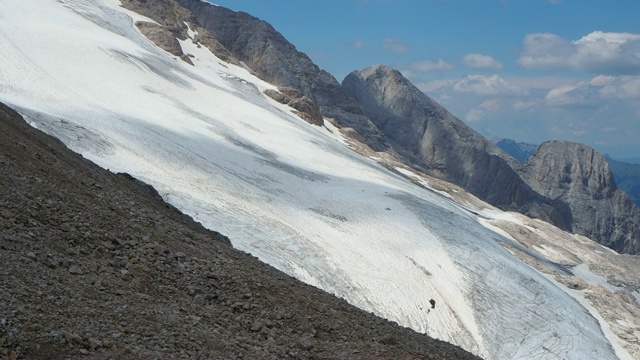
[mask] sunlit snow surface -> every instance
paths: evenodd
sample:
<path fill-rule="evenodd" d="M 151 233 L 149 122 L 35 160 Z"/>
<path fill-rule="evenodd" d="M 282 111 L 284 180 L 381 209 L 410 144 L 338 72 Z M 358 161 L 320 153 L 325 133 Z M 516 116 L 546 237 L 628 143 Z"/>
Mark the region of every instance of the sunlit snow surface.
<path fill-rule="evenodd" d="M 275 87 L 259 80 L 241 68 L 221 62 L 204 47 L 182 40 L 184 52 L 193 55 L 193 67 L 155 47 L 137 31 L 130 18 L 145 19 L 119 9 L 117 1 L 79 0 L 0 1 L 0 100 L 19 110 L 36 127 L 63 140 L 69 147 L 114 172 L 127 172 L 153 185 L 167 200 L 208 227 L 229 236 L 235 246 L 300 279 L 335 294 L 364 309 L 463 347 L 487 359 L 600 359 L 631 358 L 619 345 L 616 352 L 595 317 L 561 286 L 519 260 L 509 248 L 519 246 L 513 239 L 478 222 L 482 217 L 437 192 L 410 182 L 407 178 L 349 150 L 336 132 L 306 124 L 285 107 L 264 96 L 261 91 Z M 541 258 L 558 272 L 571 274 L 569 269 Z M 607 283 L 584 268 L 580 268 L 582 275 Z M 436 299 L 436 308 L 430 310 L 429 299 Z"/>

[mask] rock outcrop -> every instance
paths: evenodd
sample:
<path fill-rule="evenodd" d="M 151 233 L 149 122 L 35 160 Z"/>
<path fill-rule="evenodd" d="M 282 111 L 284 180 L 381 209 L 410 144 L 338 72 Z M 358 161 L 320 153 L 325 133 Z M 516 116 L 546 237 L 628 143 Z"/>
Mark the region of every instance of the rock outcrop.
<path fill-rule="evenodd" d="M 121 0 L 122 6 L 137 13 L 145 16 L 157 22 L 158 23 L 140 22 L 136 23 L 142 34 L 159 47 L 172 54 L 179 57 L 190 64 L 191 61 L 187 54 L 183 53 L 177 39 L 184 40 L 188 39 L 188 32 L 189 26 L 196 34 L 192 41 L 202 44 L 208 48 L 222 60 L 236 65 L 240 64 L 207 30 L 199 26 L 190 11 L 181 6 L 174 0 L 156 0 L 152 1 L 142 0 Z"/>
<path fill-rule="evenodd" d="M 515 160 L 456 118 L 440 105 L 414 86 L 398 71 L 382 65 L 378 65 L 359 71 L 354 71 L 346 77 L 342 84 L 347 94 L 358 102 L 366 115 L 382 132 L 397 152 L 408 162 L 428 174 L 456 184 L 484 200 L 503 209 L 517 211 L 533 217 L 549 221 L 563 229 L 571 230 L 571 217 L 569 209 L 560 202 L 555 202 L 533 191 L 520 177 L 514 169 L 518 166 Z"/>
<path fill-rule="evenodd" d="M 548 141 L 539 146 L 525 164 L 521 171 L 523 177 L 533 189 L 550 198 L 561 200 L 571 208 L 574 232 L 591 238 L 604 245 L 623 253 L 636 254 L 640 253 L 640 210 L 625 193 L 617 188 L 606 159 L 593 149 L 583 144 L 561 141 Z"/>
<path fill-rule="evenodd" d="M 199 0 L 176 0 L 180 5 L 191 11 L 198 26 L 206 29 L 226 50 L 250 69 L 260 78 L 279 87 L 287 87 L 296 89 L 316 103 L 324 117 L 335 119 L 341 126 L 357 129 L 370 147 L 376 151 L 386 151 L 390 148 L 388 143 L 380 131 L 363 114 L 357 103 L 345 94 L 341 86 L 334 77 L 314 64 L 308 56 L 298 50 L 268 23 L 243 12 L 237 12 Z"/>
<path fill-rule="evenodd" d="M 186 53 L 185 55 L 174 33 L 173 33 L 165 27 L 154 23 L 146 22 L 140 22 L 140 21 L 135 24 L 143 35 L 144 35 L 157 46 L 170 53 L 180 58 L 184 61 L 192 65 L 194 64 Z"/>
<path fill-rule="evenodd" d="M 281 103 L 289 106 L 297 111 L 297 115 L 306 121 L 313 125 L 319 126 L 323 126 L 324 122 L 322 115 L 319 108 L 311 99 L 304 95 L 298 90 L 292 88 L 288 88 L 279 88 L 278 91 L 269 89 L 265 91 L 266 95 Z"/>

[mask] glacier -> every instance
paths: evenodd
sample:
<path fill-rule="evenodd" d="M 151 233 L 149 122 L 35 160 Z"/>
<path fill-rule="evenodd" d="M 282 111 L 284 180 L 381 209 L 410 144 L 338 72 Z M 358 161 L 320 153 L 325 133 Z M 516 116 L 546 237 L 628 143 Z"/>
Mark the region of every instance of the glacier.
<path fill-rule="evenodd" d="M 604 276 L 592 274 L 586 265 L 572 269 L 576 258 L 617 259 L 617 254 L 546 224 L 492 208 L 455 187 L 402 167 L 392 167 L 354 152 L 337 127 L 327 120 L 324 127 L 311 126 L 296 116 L 292 109 L 265 96 L 263 90 L 278 88 L 259 79 L 243 68 L 221 61 L 206 48 L 188 39 L 180 42 L 186 54 L 190 54 L 194 67 L 156 47 L 137 30 L 133 21 L 153 21 L 119 7 L 118 0 L 8 0 L 0 3 L 0 100 L 19 111 L 31 125 L 62 140 L 71 149 L 113 172 L 126 172 L 154 186 L 164 199 L 206 226 L 229 236 L 234 246 L 299 279 L 334 294 L 367 311 L 460 346 L 486 359 L 634 359 L 632 340 L 621 339 L 582 292 L 567 287 L 555 278 L 581 276 L 582 280 L 615 292 Z M 528 247 L 513 229 L 525 229 L 543 239 Z M 553 248 L 564 241 L 568 249 Z M 437 301 L 431 310 L 430 299 Z"/>

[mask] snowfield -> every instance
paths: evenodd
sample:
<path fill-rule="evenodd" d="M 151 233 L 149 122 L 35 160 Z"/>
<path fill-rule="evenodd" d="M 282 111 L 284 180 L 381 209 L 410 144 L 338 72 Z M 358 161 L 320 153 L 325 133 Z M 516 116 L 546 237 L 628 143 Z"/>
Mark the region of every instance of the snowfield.
<path fill-rule="evenodd" d="M 146 18 L 120 8 L 117 0 L 5 0 L 0 3 L 0 100 L 18 110 L 32 125 L 61 139 L 68 146 L 106 169 L 128 173 L 154 186 L 166 200 L 209 228 L 227 235 L 236 247 L 301 280 L 346 299 L 354 305 L 434 337 L 449 341 L 487 359 L 638 359 L 640 273 L 637 258 L 618 255 L 590 241 L 517 214 L 507 214 L 477 200 L 459 188 L 401 167 L 393 171 L 372 159 L 357 155 L 329 122 L 324 128 L 311 126 L 294 115 L 291 109 L 264 96 L 263 90 L 277 88 L 254 77 L 244 69 L 219 60 L 209 50 L 188 40 L 180 42 L 185 53 L 191 54 L 194 67 L 161 50 L 139 33 L 133 22 Z M 431 310 L 430 299 L 437 301 Z"/>

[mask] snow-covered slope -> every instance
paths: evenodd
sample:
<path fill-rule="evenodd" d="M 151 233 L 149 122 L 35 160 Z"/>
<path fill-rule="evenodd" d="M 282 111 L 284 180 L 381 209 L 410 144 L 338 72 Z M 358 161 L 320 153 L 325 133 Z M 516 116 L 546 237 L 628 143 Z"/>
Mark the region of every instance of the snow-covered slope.
<path fill-rule="evenodd" d="M 631 338 L 622 339 L 589 302 L 555 279 L 572 275 L 567 258 L 534 251 L 506 229 L 533 229 L 524 217 L 504 214 L 451 187 L 447 196 L 424 185 L 434 181 L 404 169 L 393 171 L 350 150 L 337 130 L 328 123 L 325 129 L 311 126 L 294 115 L 291 109 L 264 96 L 262 90 L 276 88 L 254 77 L 243 69 L 220 61 L 204 47 L 187 40 L 181 42 L 184 52 L 192 55 L 193 67 L 154 46 L 137 31 L 130 14 L 119 8 L 117 0 L 9 0 L 0 2 L 0 99 L 25 115 L 34 126 L 61 139 L 72 149 L 111 171 L 129 173 L 153 185 L 170 202 L 205 225 L 228 236 L 237 247 L 298 278 L 344 298 L 362 308 L 460 346 L 488 359 L 603 359 L 630 358 Z M 607 281 L 581 266 L 578 272 L 585 282 L 597 284 Z M 542 237 L 576 238 L 562 232 L 545 228 Z M 637 319 L 625 319 L 632 330 Z M 437 302 L 431 310 L 430 298 Z"/>

